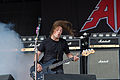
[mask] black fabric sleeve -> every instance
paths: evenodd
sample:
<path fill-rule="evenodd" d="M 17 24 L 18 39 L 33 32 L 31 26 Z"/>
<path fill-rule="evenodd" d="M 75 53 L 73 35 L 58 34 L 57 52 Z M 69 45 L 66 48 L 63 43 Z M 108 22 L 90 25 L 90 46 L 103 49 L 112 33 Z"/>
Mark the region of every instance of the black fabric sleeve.
<path fill-rule="evenodd" d="M 70 52 L 69 47 L 66 40 L 64 42 L 64 50 L 65 54 L 71 53 Z"/>
<path fill-rule="evenodd" d="M 38 51 L 39 51 L 43 52 L 45 47 L 44 42 L 45 44 L 44 40 L 41 44 L 40 42 L 40 46 L 38 46 Z"/>

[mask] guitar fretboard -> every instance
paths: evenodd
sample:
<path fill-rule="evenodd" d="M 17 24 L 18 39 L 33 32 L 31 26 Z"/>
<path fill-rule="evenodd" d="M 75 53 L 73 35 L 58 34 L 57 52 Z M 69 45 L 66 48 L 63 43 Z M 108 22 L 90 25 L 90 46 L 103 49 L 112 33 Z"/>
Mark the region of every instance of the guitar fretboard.
<path fill-rule="evenodd" d="M 50 65 L 49 68 L 49 69 L 53 69 L 65 63 L 72 61 L 74 61 L 74 57 L 67 59 L 54 64 Z M 77 56 L 79 57 L 83 56 L 81 55 Z"/>

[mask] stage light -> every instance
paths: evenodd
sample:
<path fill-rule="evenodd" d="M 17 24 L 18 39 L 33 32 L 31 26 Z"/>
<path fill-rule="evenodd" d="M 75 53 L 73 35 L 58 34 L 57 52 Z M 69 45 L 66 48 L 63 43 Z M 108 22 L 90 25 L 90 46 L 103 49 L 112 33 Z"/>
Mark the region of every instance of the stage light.
<path fill-rule="evenodd" d="M 81 36 L 80 35 L 80 39 L 83 39 L 85 37 Z"/>
<path fill-rule="evenodd" d="M 40 37 L 40 40 L 44 40 L 44 37 Z"/>
<path fill-rule="evenodd" d="M 84 36 L 88 36 L 87 35 L 86 31 L 85 33 L 83 33 Z"/>
<path fill-rule="evenodd" d="M 110 37 L 110 34 L 108 33 L 104 36 L 109 37 Z"/>
<path fill-rule="evenodd" d="M 64 36 L 63 35 L 63 39 L 66 39 L 68 37 Z"/>
<path fill-rule="evenodd" d="M 97 34 L 93 34 L 93 37 L 97 37 Z"/>
<path fill-rule="evenodd" d="M 22 38 L 23 42 L 24 41 L 28 40 L 26 38 Z"/>
<path fill-rule="evenodd" d="M 103 37 L 103 33 L 102 35 L 100 32 L 99 37 Z"/>
<path fill-rule="evenodd" d="M 32 41 L 32 40 L 31 36 L 29 39 L 28 37 L 28 41 Z"/>
<path fill-rule="evenodd" d="M 118 34 L 112 33 L 112 37 L 116 37 L 117 35 Z"/>
<path fill-rule="evenodd" d="M 73 39 L 73 37 L 71 36 L 69 36 L 69 39 Z"/>

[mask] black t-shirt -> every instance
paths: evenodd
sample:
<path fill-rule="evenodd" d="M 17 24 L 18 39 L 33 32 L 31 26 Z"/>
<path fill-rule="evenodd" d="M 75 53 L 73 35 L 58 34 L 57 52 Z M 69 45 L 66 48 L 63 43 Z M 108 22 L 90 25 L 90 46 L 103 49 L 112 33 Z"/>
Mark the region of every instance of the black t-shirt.
<path fill-rule="evenodd" d="M 60 37 L 59 41 L 56 41 L 52 40 L 50 37 L 48 38 L 42 42 L 40 46 L 38 48 L 39 51 L 44 52 L 44 55 L 40 62 L 45 63 L 49 61 L 49 60 L 56 59 L 59 61 L 62 61 L 63 59 L 63 54 L 65 53 L 66 54 L 70 53 L 68 45 L 66 40 L 61 38 Z"/>

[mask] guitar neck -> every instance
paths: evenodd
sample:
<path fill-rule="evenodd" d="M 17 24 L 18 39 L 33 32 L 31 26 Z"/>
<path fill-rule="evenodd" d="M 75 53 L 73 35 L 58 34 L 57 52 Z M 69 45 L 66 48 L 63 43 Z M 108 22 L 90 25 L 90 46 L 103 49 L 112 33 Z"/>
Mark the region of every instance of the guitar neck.
<path fill-rule="evenodd" d="M 74 57 L 67 59 L 54 64 L 50 65 L 49 68 L 49 69 L 53 69 L 65 63 L 72 61 L 74 61 Z M 77 56 L 79 57 L 83 56 L 81 55 Z"/>

